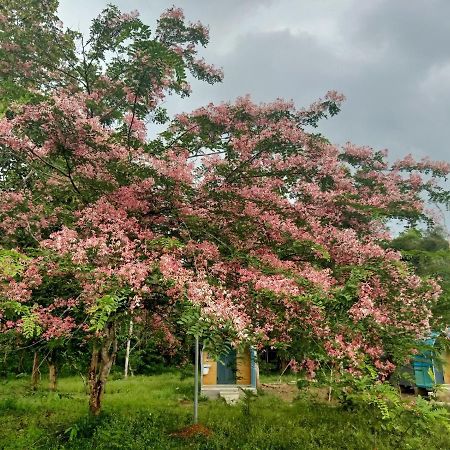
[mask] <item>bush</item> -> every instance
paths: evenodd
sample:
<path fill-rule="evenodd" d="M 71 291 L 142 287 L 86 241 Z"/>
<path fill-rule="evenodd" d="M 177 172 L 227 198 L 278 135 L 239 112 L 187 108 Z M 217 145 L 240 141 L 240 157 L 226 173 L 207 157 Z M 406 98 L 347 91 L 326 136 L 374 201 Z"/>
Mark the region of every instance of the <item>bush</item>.
<path fill-rule="evenodd" d="M 388 383 L 374 382 L 364 377 L 356 381 L 352 386 L 341 389 L 338 396 L 342 409 L 351 412 L 356 415 L 361 415 L 367 417 L 371 432 L 377 435 L 383 434 L 392 446 L 398 446 L 405 440 L 406 436 L 419 437 L 442 435 L 450 432 L 449 422 L 450 418 L 449 411 L 433 402 L 428 401 L 419 396 L 408 402 L 403 401 L 398 390 Z"/>

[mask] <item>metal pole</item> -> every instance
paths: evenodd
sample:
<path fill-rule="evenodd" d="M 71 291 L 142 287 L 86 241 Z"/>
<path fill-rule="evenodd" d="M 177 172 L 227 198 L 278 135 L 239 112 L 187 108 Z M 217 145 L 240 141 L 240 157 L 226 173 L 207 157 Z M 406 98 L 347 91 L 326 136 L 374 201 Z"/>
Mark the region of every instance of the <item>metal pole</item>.
<path fill-rule="evenodd" d="M 133 318 L 131 318 L 129 325 L 129 329 L 127 342 L 126 347 L 125 364 L 124 373 L 124 377 L 127 378 L 128 377 L 129 363 L 130 350 L 131 346 L 131 341 L 133 330 Z"/>
<path fill-rule="evenodd" d="M 195 338 L 195 365 L 194 384 L 195 388 L 194 395 L 194 424 L 198 423 L 198 387 L 199 379 L 198 375 L 199 365 L 199 338 L 197 335 Z"/>

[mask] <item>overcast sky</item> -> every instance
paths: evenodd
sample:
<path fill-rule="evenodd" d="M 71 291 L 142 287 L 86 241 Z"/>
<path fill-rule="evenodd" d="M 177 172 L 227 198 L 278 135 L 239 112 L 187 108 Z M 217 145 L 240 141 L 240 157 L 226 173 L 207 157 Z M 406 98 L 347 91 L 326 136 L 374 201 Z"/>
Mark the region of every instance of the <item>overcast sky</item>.
<path fill-rule="evenodd" d="M 320 129 L 329 139 L 338 144 L 348 141 L 381 149 L 388 148 L 394 159 L 408 153 L 450 161 L 450 0 L 179 0 L 174 4 L 184 9 L 187 19 L 210 25 L 211 42 L 203 54 L 207 61 L 223 68 L 226 77 L 222 84 L 211 86 L 193 82 L 193 95 L 188 99 L 169 98 L 167 105 L 171 112 L 188 111 L 205 103 L 231 100 L 248 93 L 257 101 L 269 101 L 278 97 L 294 100 L 298 106 L 305 106 L 332 89 L 342 92 L 347 98 L 339 115 L 321 124 Z M 90 20 L 105 7 L 107 0 L 61 0 L 60 15 L 66 26 L 84 31 L 88 29 Z M 163 10 L 173 5 L 174 1 L 156 0 L 110 0 L 124 11 L 138 9 L 143 21 L 152 25 Z"/>

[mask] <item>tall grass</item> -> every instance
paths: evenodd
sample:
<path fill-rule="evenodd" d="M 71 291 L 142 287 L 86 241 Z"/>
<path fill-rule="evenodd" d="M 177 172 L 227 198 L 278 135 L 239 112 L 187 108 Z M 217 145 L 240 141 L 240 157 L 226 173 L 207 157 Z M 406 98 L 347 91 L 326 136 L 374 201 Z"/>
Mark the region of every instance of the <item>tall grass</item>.
<path fill-rule="evenodd" d="M 401 442 L 394 445 L 389 433 L 378 432 L 370 425 L 373 421 L 368 412 L 360 413 L 347 411 L 339 407 L 303 399 L 288 403 L 268 394 L 260 395 L 244 404 L 231 406 L 221 401 L 201 401 L 199 411 L 200 422 L 211 430 L 211 435 L 186 438 L 176 437 L 173 433 L 192 423 L 193 379 L 189 378 L 182 379 L 175 372 L 149 377 L 138 376 L 127 379 L 109 380 L 105 396 L 103 414 L 97 419 L 90 418 L 87 413 L 87 396 L 81 378 L 70 377 L 60 380 L 59 393 L 52 393 L 43 388 L 35 392 L 28 390 L 28 380 L 11 380 L 0 382 L 0 449 L 199 449 L 246 449 L 250 450 L 315 449 L 387 449 L 391 448 L 438 449 L 450 448 L 450 439 L 444 428 L 435 426 L 426 433 L 416 434 L 414 428 L 410 429 Z"/>

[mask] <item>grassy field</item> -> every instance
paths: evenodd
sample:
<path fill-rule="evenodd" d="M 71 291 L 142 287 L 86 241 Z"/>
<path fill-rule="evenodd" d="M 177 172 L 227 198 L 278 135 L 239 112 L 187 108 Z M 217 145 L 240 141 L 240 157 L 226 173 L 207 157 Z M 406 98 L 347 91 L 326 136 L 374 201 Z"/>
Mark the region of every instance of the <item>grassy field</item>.
<path fill-rule="evenodd" d="M 29 390 L 29 379 L 0 380 L 0 449 L 236 449 L 262 450 L 279 449 L 367 449 L 404 448 L 432 450 L 450 448 L 450 438 L 443 428 L 435 427 L 427 432 L 415 433 L 414 427 L 397 430 L 385 430 L 377 425 L 368 413 L 360 413 L 304 398 L 287 402 L 272 394 L 262 393 L 255 399 L 233 406 L 227 405 L 222 401 L 201 401 L 199 410 L 200 420 L 208 435 L 191 435 L 178 432 L 192 423 L 192 378 L 181 379 L 180 374 L 173 372 L 151 377 L 136 377 L 109 381 L 104 401 L 104 413 L 97 419 L 91 419 L 87 414 L 87 396 L 81 379 L 73 377 L 60 380 L 58 393 L 47 392 L 44 379 L 41 389 L 36 392 Z"/>

